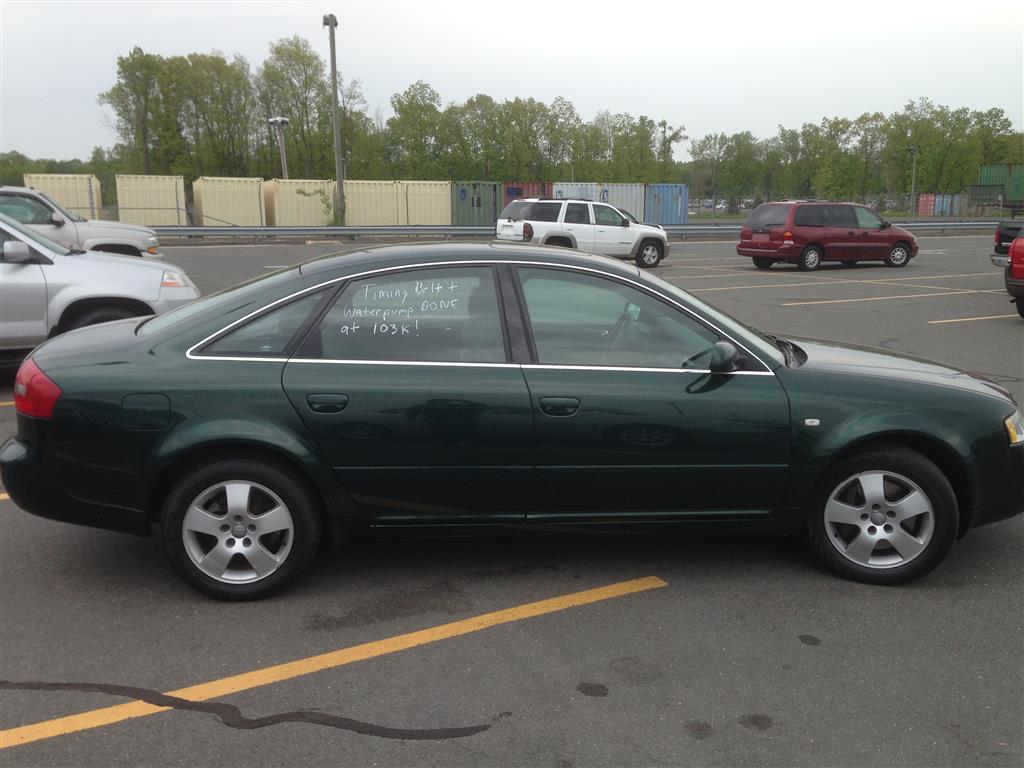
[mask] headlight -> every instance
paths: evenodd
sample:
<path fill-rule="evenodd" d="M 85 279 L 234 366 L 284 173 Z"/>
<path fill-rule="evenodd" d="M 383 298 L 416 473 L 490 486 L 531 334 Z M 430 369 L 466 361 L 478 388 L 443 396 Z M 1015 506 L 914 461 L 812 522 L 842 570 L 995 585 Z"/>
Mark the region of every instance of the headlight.
<path fill-rule="evenodd" d="M 1007 418 L 1004 423 L 1011 445 L 1016 445 L 1024 442 L 1024 419 L 1019 409 L 1015 413 Z"/>
<path fill-rule="evenodd" d="M 161 282 L 161 288 L 182 288 L 189 287 L 190 281 L 185 274 L 168 270 L 164 270 Z"/>
<path fill-rule="evenodd" d="M 151 235 L 147 237 L 147 242 L 151 244 L 156 244 L 158 243 L 158 239 L 156 235 Z"/>

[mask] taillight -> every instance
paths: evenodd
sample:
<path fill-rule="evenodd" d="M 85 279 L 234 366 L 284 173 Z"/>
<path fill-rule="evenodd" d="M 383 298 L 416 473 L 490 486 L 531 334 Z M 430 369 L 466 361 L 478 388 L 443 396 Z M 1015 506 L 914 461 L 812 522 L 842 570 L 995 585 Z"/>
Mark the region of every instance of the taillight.
<path fill-rule="evenodd" d="M 524 223 L 523 228 L 523 240 L 531 240 L 534 235 L 534 229 L 530 223 Z"/>
<path fill-rule="evenodd" d="M 791 231 L 787 230 L 783 232 L 783 237 L 786 239 L 791 239 L 793 238 L 793 234 Z"/>
<path fill-rule="evenodd" d="M 1011 272 L 1011 276 L 1016 279 L 1024 279 L 1024 237 L 1017 237 L 1011 244 L 1009 252 Z"/>
<path fill-rule="evenodd" d="M 1000 230 L 997 226 L 997 228 L 994 235 L 994 242 L 997 246 L 1001 244 Z"/>
<path fill-rule="evenodd" d="M 31 357 L 23 362 L 16 375 L 14 386 L 14 403 L 17 411 L 26 416 L 41 418 L 52 418 L 55 405 L 62 394 L 61 390 L 38 366 Z"/>

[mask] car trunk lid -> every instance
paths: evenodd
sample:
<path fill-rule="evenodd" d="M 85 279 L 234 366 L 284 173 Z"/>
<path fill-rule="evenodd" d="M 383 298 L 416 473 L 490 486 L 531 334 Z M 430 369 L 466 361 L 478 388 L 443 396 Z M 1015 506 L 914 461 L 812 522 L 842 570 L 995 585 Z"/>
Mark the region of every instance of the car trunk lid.
<path fill-rule="evenodd" d="M 46 372 L 86 364 L 114 365 L 126 359 L 127 352 L 140 341 L 134 330 L 148 317 L 134 317 L 90 326 L 64 333 L 45 342 L 34 350 L 31 355 L 42 370 Z"/>

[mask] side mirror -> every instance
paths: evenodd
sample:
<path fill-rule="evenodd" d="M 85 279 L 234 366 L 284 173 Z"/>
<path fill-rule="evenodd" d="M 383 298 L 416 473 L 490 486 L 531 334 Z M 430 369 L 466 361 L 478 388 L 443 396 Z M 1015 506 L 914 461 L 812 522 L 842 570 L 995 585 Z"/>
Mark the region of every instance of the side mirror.
<path fill-rule="evenodd" d="M 735 365 L 738 354 L 736 347 L 731 343 L 727 341 L 719 341 L 712 347 L 709 368 L 712 373 L 729 373 L 735 370 Z"/>
<path fill-rule="evenodd" d="M 883 230 L 892 226 L 892 223 L 886 219 L 882 219 L 882 223 L 880 229 L 884 229 Z"/>
<path fill-rule="evenodd" d="M 630 226 L 630 222 L 629 220 L 624 218 L 622 221 L 621 226 L 625 227 L 629 227 Z"/>
<path fill-rule="evenodd" d="M 52 212 L 50 216 L 50 223 L 54 225 L 59 227 L 65 225 L 65 220 L 63 216 L 57 212 Z"/>
<path fill-rule="evenodd" d="M 3 243 L 2 251 L 4 263 L 17 264 L 35 263 L 36 260 L 29 247 L 26 243 L 18 241 L 10 240 Z"/>

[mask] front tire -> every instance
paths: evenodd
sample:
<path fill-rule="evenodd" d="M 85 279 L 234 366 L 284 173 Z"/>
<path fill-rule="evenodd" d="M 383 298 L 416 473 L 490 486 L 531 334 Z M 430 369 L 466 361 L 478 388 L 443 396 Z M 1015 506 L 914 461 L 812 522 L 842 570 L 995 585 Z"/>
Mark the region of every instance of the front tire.
<path fill-rule="evenodd" d="M 662 243 L 656 240 L 646 240 L 641 245 L 634 260 L 639 268 L 652 268 L 658 265 L 664 256 L 664 247 Z"/>
<path fill-rule="evenodd" d="M 808 246 L 802 253 L 798 262 L 798 268 L 802 271 L 813 271 L 819 268 L 821 264 L 823 256 L 821 249 L 817 246 Z"/>
<path fill-rule="evenodd" d="M 162 539 L 165 552 L 173 567 L 186 583 L 204 594 L 219 599 L 236 601 L 262 598 L 281 588 L 295 577 L 308 565 L 316 551 L 320 535 L 319 519 L 312 500 L 303 483 L 288 470 L 275 464 L 247 459 L 224 459 L 189 471 L 175 484 L 166 500 L 162 517 Z"/>
<path fill-rule="evenodd" d="M 81 328 L 91 325 L 139 316 L 139 313 L 122 307 L 98 307 L 100 308 L 90 309 L 83 312 L 76 317 L 68 324 L 67 329 L 69 330 Z"/>
<path fill-rule="evenodd" d="M 821 481 L 807 519 L 809 537 L 814 550 L 825 563 L 845 578 L 872 584 L 889 585 L 901 584 L 923 576 L 938 565 L 954 544 L 958 527 L 958 507 L 956 497 L 948 480 L 933 462 L 915 451 L 897 446 L 888 446 L 860 453 L 836 465 Z"/>
<path fill-rule="evenodd" d="M 752 257 L 753 263 L 756 268 L 760 270 L 769 270 L 774 263 L 773 259 L 765 257 Z"/>
<path fill-rule="evenodd" d="M 899 268 L 906 266 L 909 262 L 910 258 L 910 253 L 908 247 L 903 244 L 897 244 L 891 250 L 885 261 L 886 265 L 890 267 Z"/>

